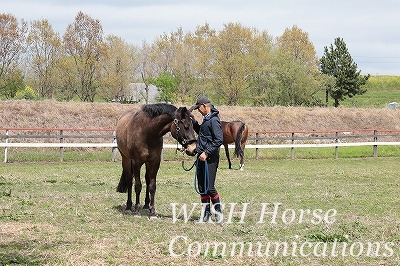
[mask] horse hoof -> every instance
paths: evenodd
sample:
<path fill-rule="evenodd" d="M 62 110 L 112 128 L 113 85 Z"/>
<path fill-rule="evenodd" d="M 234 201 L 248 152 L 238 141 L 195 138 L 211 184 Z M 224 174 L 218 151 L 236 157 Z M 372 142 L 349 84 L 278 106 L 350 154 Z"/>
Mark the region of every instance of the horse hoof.
<path fill-rule="evenodd" d="M 127 215 L 131 215 L 132 213 L 133 212 L 129 209 L 125 209 L 123 212 L 123 214 Z"/>
<path fill-rule="evenodd" d="M 132 215 L 136 218 L 142 217 L 141 216 L 140 212 L 136 212 Z"/>

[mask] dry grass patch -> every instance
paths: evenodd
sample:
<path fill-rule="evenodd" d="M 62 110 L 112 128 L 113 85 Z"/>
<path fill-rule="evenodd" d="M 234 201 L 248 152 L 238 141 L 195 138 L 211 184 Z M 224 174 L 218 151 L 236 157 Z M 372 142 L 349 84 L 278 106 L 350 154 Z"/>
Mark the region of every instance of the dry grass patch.
<path fill-rule="evenodd" d="M 220 111 L 221 119 L 229 121 L 236 120 L 241 120 L 247 123 L 253 132 L 272 131 L 282 131 L 340 129 L 346 130 L 375 128 L 380 129 L 400 129 L 400 109 L 392 110 L 388 108 L 328 108 L 284 107 L 280 106 L 272 107 L 224 106 L 216 106 Z M 36 101 L 14 100 L 12 101 L 0 101 L 0 123 L 2 127 L 64 127 L 87 128 L 113 128 L 119 116 L 124 112 L 131 109 L 139 109 L 140 105 L 136 104 L 132 105 L 115 103 L 95 103 L 59 102 L 51 100 Z M 201 119 L 199 112 L 194 112 L 197 119 Z"/>

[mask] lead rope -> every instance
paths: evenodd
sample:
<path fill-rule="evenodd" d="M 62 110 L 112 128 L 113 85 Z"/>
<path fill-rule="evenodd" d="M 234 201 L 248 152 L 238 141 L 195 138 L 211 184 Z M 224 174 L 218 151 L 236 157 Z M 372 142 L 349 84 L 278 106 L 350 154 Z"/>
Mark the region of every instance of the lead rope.
<path fill-rule="evenodd" d="M 184 161 L 182 161 L 182 167 L 185 171 L 189 171 L 193 169 L 194 166 L 196 166 L 194 177 L 194 181 L 193 182 L 194 188 L 197 194 L 202 195 L 206 195 L 208 194 L 209 186 L 209 174 L 208 165 L 207 161 L 204 161 L 205 164 L 204 169 L 204 191 L 202 194 L 198 188 L 197 184 L 197 180 L 198 164 L 199 159 L 198 157 L 190 168 L 185 168 L 184 163 Z"/>

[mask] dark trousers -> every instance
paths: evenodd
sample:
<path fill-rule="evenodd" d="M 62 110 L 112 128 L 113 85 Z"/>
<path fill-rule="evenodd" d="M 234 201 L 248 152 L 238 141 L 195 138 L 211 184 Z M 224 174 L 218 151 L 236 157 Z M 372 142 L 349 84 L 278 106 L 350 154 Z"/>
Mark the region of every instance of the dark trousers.
<path fill-rule="evenodd" d="M 205 183 L 205 162 L 200 160 L 198 160 L 197 172 L 197 179 L 199 191 L 203 194 L 208 195 L 212 198 L 216 196 L 218 193 L 215 187 L 215 183 L 217 170 L 219 161 L 219 155 L 216 155 L 217 158 L 210 157 L 207 161 L 208 169 L 208 182 Z M 208 190 L 206 194 L 205 191 L 207 188 L 208 188 Z M 208 184 L 208 185 L 209 186 L 205 187 L 204 186 Z"/>
<path fill-rule="evenodd" d="M 216 211 L 221 212 L 221 209 L 219 195 L 215 187 L 216 175 L 218 167 L 219 159 L 219 153 L 214 154 L 216 155 L 211 156 L 207 159 L 208 173 L 208 179 L 205 184 L 205 162 L 198 159 L 197 174 L 197 181 L 199 190 L 201 194 L 201 201 L 204 207 L 205 207 L 204 212 L 210 212 L 210 199 L 213 204 Z M 207 192 L 204 191 L 207 190 Z"/>

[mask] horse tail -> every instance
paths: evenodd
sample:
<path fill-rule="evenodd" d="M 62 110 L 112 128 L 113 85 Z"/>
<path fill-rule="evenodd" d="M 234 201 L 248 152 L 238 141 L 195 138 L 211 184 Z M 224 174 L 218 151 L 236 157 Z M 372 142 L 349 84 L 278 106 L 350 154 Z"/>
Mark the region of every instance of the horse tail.
<path fill-rule="evenodd" d="M 245 124 L 242 122 L 240 127 L 237 133 L 235 143 L 235 149 L 234 153 L 236 157 L 240 157 L 239 156 L 241 152 L 241 144 L 242 134 L 245 127 Z"/>
<path fill-rule="evenodd" d="M 122 171 L 121 177 L 118 185 L 116 191 L 122 193 L 126 193 L 127 191 L 127 187 L 128 189 L 126 179 L 124 171 Z"/>

